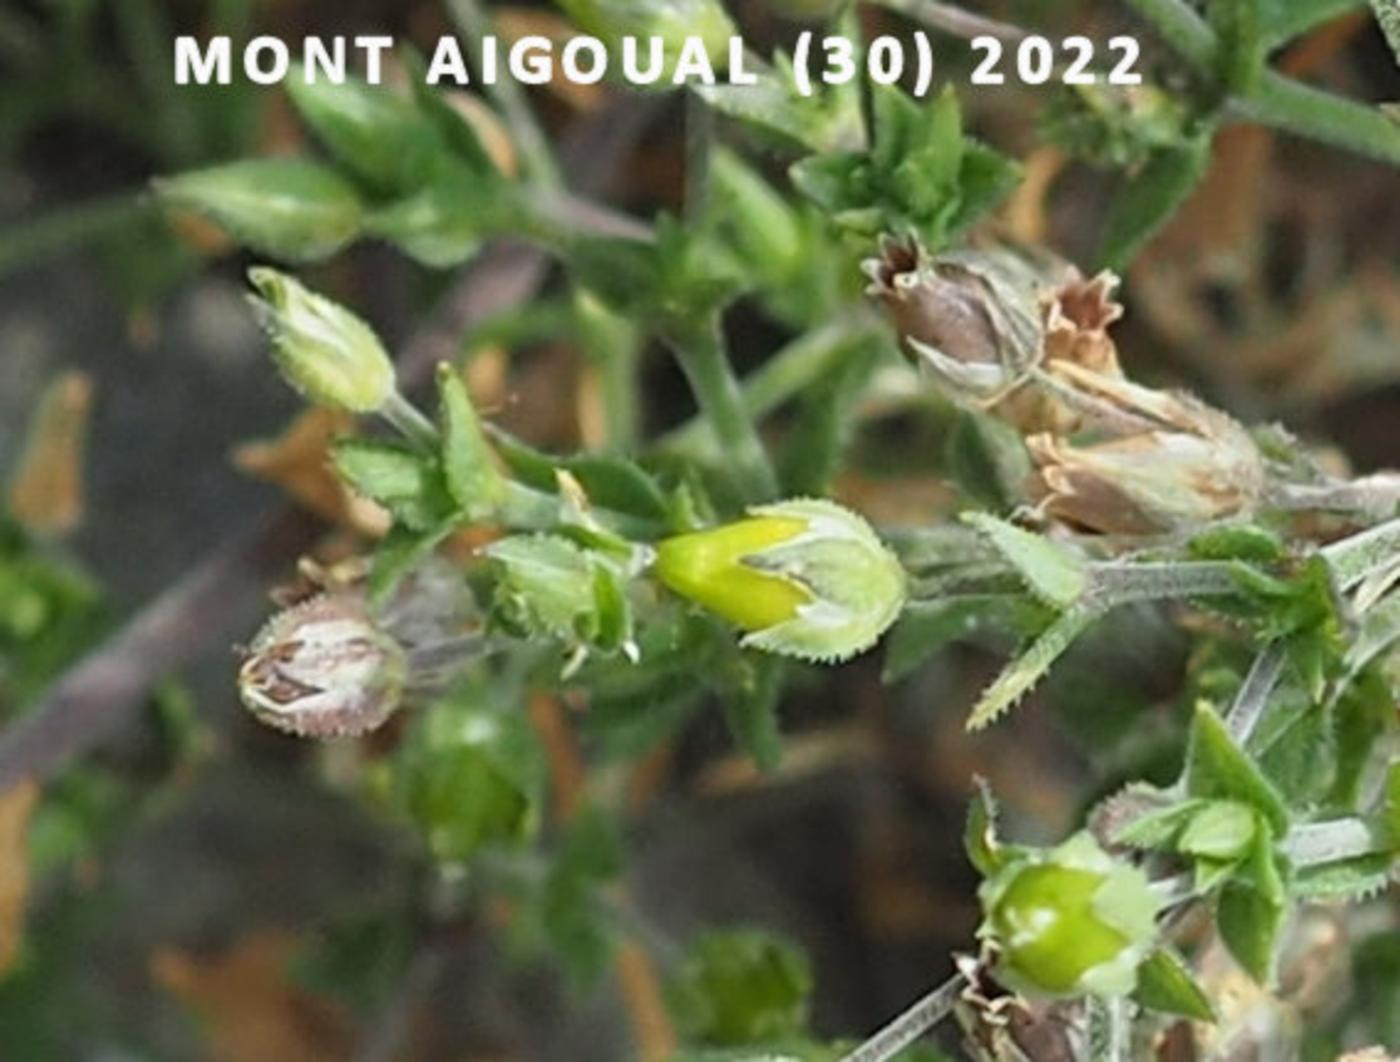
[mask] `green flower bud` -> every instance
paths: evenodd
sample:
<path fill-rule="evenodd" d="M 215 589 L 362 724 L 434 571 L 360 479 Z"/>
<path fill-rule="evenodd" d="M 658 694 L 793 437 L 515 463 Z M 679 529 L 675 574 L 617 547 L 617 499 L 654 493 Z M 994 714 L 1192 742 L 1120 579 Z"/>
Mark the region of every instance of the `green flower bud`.
<path fill-rule="evenodd" d="M 998 957 L 997 974 L 1011 987 L 1026 994 L 1060 996 L 1090 994 L 1121 997 L 1135 990 L 1138 967 L 1151 951 L 1156 938 L 1155 918 L 1160 905 L 1142 870 L 1109 857 L 1088 832 L 1079 833 L 1052 850 L 1034 852 L 1003 867 L 985 881 L 978 892 L 985 916 L 977 935 L 993 944 Z"/>
<path fill-rule="evenodd" d="M 748 518 L 716 528 L 674 537 L 658 544 L 655 572 L 660 581 L 676 593 L 698 603 L 746 631 L 744 645 L 816 662 L 847 659 L 871 647 L 899 615 L 905 599 L 905 575 L 899 562 L 861 517 L 829 501 L 801 499 L 752 508 Z"/>
<path fill-rule="evenodd" d="M 396 392 L 393 365 L 373 330 L 361 319 L 338 304 L 305 288 L 295 279 L 268 267 L 250 269 L 248 278 L 261 297 L 249 297 L 261 323 L 273 342 L 274 355 L 287 381 L 313 403 L 354 413 L 377 412 Z"/>
<path fill-rule="evenodd" d="M 239 673 L 239 693 L 246 706 L 263 722 L 297 736 L 322 738 L 364 734 L 380 726 L 401 703 L 410 670 L 405 649 L 372 620 L 361 599 L 347 593 L 321 595 L 273 617 L 257 636 Z"/>

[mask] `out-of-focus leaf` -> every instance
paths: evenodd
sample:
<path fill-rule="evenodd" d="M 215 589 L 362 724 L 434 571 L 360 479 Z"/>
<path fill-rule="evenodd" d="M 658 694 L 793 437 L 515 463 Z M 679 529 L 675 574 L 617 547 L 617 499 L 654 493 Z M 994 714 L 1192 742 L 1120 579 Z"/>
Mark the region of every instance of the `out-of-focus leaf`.
<path fill-rule="evenodd" d="M 1003 632 L 1025 637 L 1042 628 L 1046 621 L 1046 610 L 1024 594 L 952 594 L 908 603 L 886 642 L 884 680 L 895 683 L 911 674 L 935 653 L 950 643 L 987 631 Z"/>
<path fill-rule="evenodd" d="M 38 533 L 60 534 L 73 530 L 81 519 L 83 503 L 82 490 L 83 454 L 92 404 L 93 388 L 91 379 L 83 373 L 70 372 L 62 375 L 47 388 L 29 427 L 25 452 L 9 486 L 9 506 L 11 515 L 28 530 Z"/>
<path fill-rule="evenodd" d="M 372 86 L 352 76 L 339 83 L 318 76 L 309 83 L 299 67 L 286 78 L 286 90 L 301 117 L 341 165 L 371 189 L 382 194 L 407 194 L 424 186 L 442 160 L 443 146 L 432 123 L 411 101 L 384 87 Z"/>
<path fill-rule="evenodd" d="M 753 930 L 710 931 L 696 938 L 668 988 L 668 998 L 680 1028 L 690 1042 L 720 1046 L 761 1045 L 799 1034 L 804 1028 L 814 979 L 805 956 L 793 945 L 770 933 Z"/>
<path fill-rule="evenodd" d="M 29 855 L 26 845 L 27 828 L 39 794 L 37 785 L 27 781 L 12 787 L 0 797 L 0 979 L 12 968 L 18 958 L 24 936 L 24 926 L 29 894 Z"/>
<path fill-rule="evenodd" d="M 1198 137 L 1184 145 L 1157 149 L 1120 191 L 1109 212 L 1097 259 L 1102 268 L 1123 271 L 1136 254 L 1182 205 L 1204 176 L 1209 162 L 1211 140 L 1207 137 Z"/>
<path fill-rule="evenodd" d="M 161 199 L 172 207 L 193 211 L 214 220 L 238 242 L 264 255 L 286 262 L 316 262 L 334 255 L 361 234 L 364 208 L 354 187 L 331 169 L 313 162 L 293 159 L 253 159 L 190 172 L 156 182 L 155 188 Z"/>

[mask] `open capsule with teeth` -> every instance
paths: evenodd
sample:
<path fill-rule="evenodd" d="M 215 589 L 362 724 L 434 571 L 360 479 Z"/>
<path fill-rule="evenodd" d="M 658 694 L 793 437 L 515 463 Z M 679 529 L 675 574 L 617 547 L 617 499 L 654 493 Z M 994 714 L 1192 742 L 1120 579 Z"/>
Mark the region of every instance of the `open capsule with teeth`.
<path fill-rule="evenodd" d="M 405 701 L 427 697 L 445 688 L 463 668 L 486 652 L 486 641 L 475 627 L 470 599 L 458 573 L 428 565 L 405 580 L 396 596 L 382 608 L 372 610 L 362 586 L 339 585 L 274 615 L 257 635 L 240 668 L 238 685 L 242 701 L 259 720 L 277 729 L 303 737 L 324 738 L 362 735 L 380 727 Z"/>
<path fill-rule="evenodd" d="M 239 672 L 239 690 L 244 704 L 262 721 L 278 729 L 304 737 L 331 737 L 363 734 L 378 727 L 400 706 L 408 677 L 408 659 L 404 649 L 372 620 L 362 600 L 347 593 L 318 596 L 273 617 L 256 638 Z"/>

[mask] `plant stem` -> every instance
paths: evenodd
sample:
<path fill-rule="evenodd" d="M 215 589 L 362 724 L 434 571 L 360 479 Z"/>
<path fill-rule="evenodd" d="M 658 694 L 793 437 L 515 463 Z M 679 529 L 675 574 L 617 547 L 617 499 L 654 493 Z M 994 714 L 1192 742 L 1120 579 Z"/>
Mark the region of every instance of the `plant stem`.
<path fill-rule="evenodd" d="M 886 1062 L 937 1025 L 951 1012 L 967 982 L 962 975 L 957 974 L 920 999 L 877 1033 L 845 1056 L 840 1062 Z"/>
<path fill-rule="evenodd" d="M 1376 836 L 1370 825 L 1359 817 L 1350 817 L 1299 825 L 1292 828 L 1283 842 L 1284 849 L 1295 867 L 1312 867 L 1385 851 L 1384 841 Z"/>
<path fill-rule="evenodd" d="M 1254 731 L 1281 676 L 1287 658 L 1282 641 L 1275 641 L 1266 647 L 1254 660 L 1225 720 L 1228 731 L 1239 746 L 1243 747 Z"/>
<path fill-rule="evenodd" d="M 1105 607 L 1113 607 L 1134 602 L 1225 595 L 1237 592 L 1241 588 L 1231 565 L 1225 562 L 1200 561 L 1179 563 L 1099 564 L 1090 566 L 1090 594 Z"/>
<path fill-rule="evenodd" d="M 1395 519 L 1324 547 L 1320 552 L 1330 566 L 1337 584 L 1343 589 L 1349 589 L 1361 581 L 1374 570 L 1394 562 L 1400 554 L 1400 519 Z"/>
<path fill-rule="evenodd" d="M 89 242 L 142 218 L 156 209 L 154 202 L 142 193 L 128 192 L 100 199 L 78 206 L 61 208 L 35 219 L 12 226 L 0 232 L 0 277 L 21 267 L 34 265 L 78 245 Z"/>
<path fill-rule="evenodd" d="M 1229 99 L 1227 109 L 1242 118 L 1359 153 L 1400 166 L 1400 126 L 1373 107 L 1327 93 L 1270 71 L 1265 73 L 1248 93 Z M 1131 8 L 1152 24 L 1163 39 L 1202 76 L 1215 74 L 1219 43 L 1208 24 L 1183 0 L 1124 0 Z"/>
<path fill-rule="evenodd" d="M 521 86 L 511 77 L 502 77 L 486 88 L 506 116 L 529 174 L 539 186 L 550 188 L 562 188 L 563 182 L 557 162 L 547 139 Z M 479 53 L 485 39 L 494 33 L 492 20 L 477 0 L 447 0 L 447 7 L 452 20 L 474 49 Z"/>
<path fill-rule="evenodd" d="M 1395 165 L 1400 165 L 1400 125 L 1378 109 L 1312 87 L 1274 72 L 1265 72 L 1254 90 L 1244 97 L 1230 100 L 1229 109 L 1243 118 L 1361 154 Z"/>
<path fill-rule="evenodd" d="M 832 366 L 851 345 L 865 341 L 873 332 L 874 324 L 859 315 L 839 319 L 798 337 L 782 348 L 742 383 L 742 400 L 747 415 L 754 419 L 760 418 L 829 372 Z M 657 442 L 661 449 L 695 452 L 713 451 L 715 438 L 709 422 L 702 416 L 697 416 L 664 436 Z"/>
<path fill-rule="evenodd" d="M 436 451 L 441 442 L 439 432 L 430 420 L 408 401 L 398 391 L 394 391 L 378 412 L 391 425 L 416 447 L 431 452 Z"/>
<path fill-rule="evenodd" d="M 970 39 L 981 36 L 990 36 L 1008 42 L 1018 42 L 1029 36 L 1026 31 L 1017 26 L 973 13 L 955 5 L 931 0 L 873 0 L 877 5 L 898 13 L 953 36 Z"/>
<path fill-rule="evenodd" d="M 711 167 L 716 127 L 714 112 L 696 92 L 687 93 L 685 106 L 686 138 L 685 219 L 692 227 L 702 223 L 708 211 L 712 184 Z"/>
<path fill-rule="evenodd" d="M 712 314 L 706 321 L 667 336 L 667 340 L 686 375 L 703 415 L 707 420 L 732 467 L 734 479 L 746 501 L 757 502 L 772 499 L 777 494 L 777 480 L 772 464 L 745 405 L 743 393 L 726 355 L 718 318 Z"/>

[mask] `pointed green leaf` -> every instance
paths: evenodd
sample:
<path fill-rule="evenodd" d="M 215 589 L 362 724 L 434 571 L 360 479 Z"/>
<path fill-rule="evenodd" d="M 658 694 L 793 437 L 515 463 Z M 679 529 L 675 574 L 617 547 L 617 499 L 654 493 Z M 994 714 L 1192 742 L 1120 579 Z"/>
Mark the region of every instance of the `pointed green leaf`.
<path fill-rule="evenodd" d="M 1216 910 L 1216 920 L 1221 937 L 1231 954 L 1251 978 L 1261 985 L 1268 985 L 1272 979 L 1277 946 L 1285 910 L 1282 905 L 1271 901 L 1254 888 L 1231 881 L 1221 891 Z"/>
<path fill-rule="evenodd" d="M 450 364 L 441 363 L 436 371 L 440 401 L 440 419 L 443 441 L 442 461 L 447 487 L 457 504 L 469 518 L 476 520 L 490 518 L 505 499 L 506 483 L 495 463 L 494 451 L 486 439 L 478 416 L 461 377 Z"/>
<path fill-rule="evenodd" d="M 1017 571 L 1030 590 L 1046 604 L 1062 609 L 1068 608 L 1080 600 L 1087 582 L 1085 566 L 1077 555 L 1041 536 L 984 513 L 967 513 L 961 518 L 982 533 L 998 551 Z"/>
<path fill-rule="evenodd" d="M 985 728 L 1016 704 L 1044 675 L 1054 663 L 1101 614 L 1096 610 L 1088 608 L 1075 608 L 1063 614 L 1004 669 L 1000 676 L 983 694 L 969 716 L 966 727 L 973 731 Z"/>
<path fill-rule="evenodd" d="M 1097 259 L 1104 268 L 1122 271 L 1135 255 L 1189 197 L 1204 175 L 1209 162 L 1211 141 L 1205 136 L 1185 145 L 1156 150 L 1140 170 L 1121 190 L 1110 211 Z"/>
<path fill-rule="evenodd" d="M 1134 997 L 1142 1006 L 1155 1011 L 1177 1015 L 1199 1021 L 1212 1022 L 1217 1018 L 1208 996 L 1195 979 L 1184 961 L 1168 948 L 1158 948 L 1138 968 L 1138 985 Z"/>
<path fill-rule="evenodd" d="M 974 779 L 975 793 L 969 805 L 964 834 L 964 846 L 970 862 L 985 877 L 992 875 L 1003 865 L 1004 860 L 997 831 L 998 809 L 994 796 L 986 780 L 979 776 Z"/>
<path fill-rule="evenodd" d="M 1197 706 L 1189 740 L 1186 770 L 1187 791 L 1193 796 L 1232 799 L 1251 806 L 1262 813 L 1277 833 L 1285 833 L 1289 823 L 1289 814 L 1281 796 L 1248 755 L 1238 748 L 1219 716 L 1208 703 L 1202 702 Z"/>

